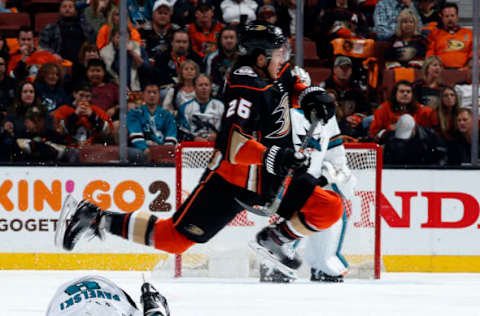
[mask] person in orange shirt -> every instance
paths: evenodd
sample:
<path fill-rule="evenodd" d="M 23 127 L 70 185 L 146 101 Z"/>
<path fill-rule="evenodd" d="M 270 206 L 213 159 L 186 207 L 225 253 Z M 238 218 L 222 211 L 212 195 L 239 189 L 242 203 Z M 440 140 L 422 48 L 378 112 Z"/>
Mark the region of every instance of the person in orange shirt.
<path fill-rule="evenodd" d="M 99 51 L 110 43 L 111 40 L 110 35 L 110 31 L 113 26 L 120 24 L 120 13 L 118 7 L 114 7 L 110 12 L 108 16 L 108 22 L 101 27 L 98 32 L 96 40 L 97 47 Z M 139 32 L 133 27 L 130 21 L 128 21 L 128 26 L 130 33 L 130 39 L 140 44 L 142 44 L 141 36 Z"/>
<path fill-rule="evenodd" d="M 469 29 L 460 27 L 458 24 L 458 7 L 456 3 L 447 2 L 443 5 L 440 13 L 441 23 L 436 29 L 433 29 L 427 39 L 428 39 L 429 44 L 426 56 L 430 56 L 435 55 L 441 58 L 445 68 L 460 68 L 465 66 L 468 60 L 472 55 L 473 39 L 473 32 Z"/>
<path fill-rule="evenodd" d="M 409 81 L 401 80 L 395 84 L 389 101 L 384 102 L 374 112 L 374 118 L 370 126 L 369 132 L 370 136 L 378 143 L 383 143 L 389 131 L 395 131 L 397 121 L 402 114 L 410 114 L 414 118 L 416 123 L 420 125 L 429 127 L 433 125 L 431 113 L 432 109 L 428 107 L 425 107 L 417 102 L 414 97 L 412 85 Z"/>
<path fill-rule="evenodd" d="M 91 104 L 90 101 L 92 97 L 92 88 L 90 84 L 86 83 L 82 83 L 78 85 L 73 94 L 74 98 L 73 106 L 69 105 L 64 105 L 57 109 L 54 116 L 56 130 L 66 137 L 67 144 L 72 147 L 81 147 L 93 143 L 98 143 L 113 142 L 111 132 L 113 128 L 112 122 L 107 113 L 97 106 Z"/>
<path fill-rule="evenodd" d="M 188 25 L 187 29 L 192 42 L 192 49 L 203 58 L 209 54 L 216 50 L 217 41 L 218 35 L 225 26 L 214 19 L 214 8 L 209 2 L 199 2 L 195 10 L 195 22 Z"/>

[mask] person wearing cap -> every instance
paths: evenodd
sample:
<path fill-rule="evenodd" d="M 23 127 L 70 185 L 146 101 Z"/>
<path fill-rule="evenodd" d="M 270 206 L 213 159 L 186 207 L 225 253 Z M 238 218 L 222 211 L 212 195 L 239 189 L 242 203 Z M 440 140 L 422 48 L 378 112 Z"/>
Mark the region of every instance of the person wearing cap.
<path fill-rule="evenodd" d="M 417 102 L 414 96 L 412 85 L 409 81 L 401 80 L 394 85 L 390 99 L 379 106 L 374 112 L 374 118 L 370 125 L 369 132 L 370 137 L 374 139 L 375 142 L 383 144 L 387 138 L 389 132 L 396 130 L 397 126 L 396 124 L 402 114 L 410 114 L 414 119 L 416 124 L 429 127 L 433 126 L 432 115 L 432 109 L 424 106 Z M 401 132 L 398 132 L 402 135 L 405 135 Z"/>
<path fill-rule="evenodd" d="M 144 42 L 146 51 L 151 58 L 158 54 L 166 51 L 170 48 L 170 44 L 172 40 L 174 31 L 180 28 L 178 25 L 170 23 L 173 12 L 173 6 L 174 0 L 157 0 L 153 6 L 151 26 L 150 28 L 140 28 L 139 31 L 143 42 Z"/>
<path fill-rule="evenodd" d="M 371 114 L 372 110 L 367 98 L 360 86 L 354 79 L 352 75 L 352 62 L 350 58 L 345 56 L 337 56 L 335 59 L 331 75 L 323 84 L 323 88 L 334 90 L 337 95 L 337 100 L 344 111 L 343 110 L 344 116 L 337 119 L 339 120 L 342 133 L 354 137 L 368 136 L 364 132 L 360 125 L 365 117 Z"/>
<path fill-rule="evenodd" d="M 256 10 L 258 6 L 257 2 L 253 0 L 223 0 L 220 5 L 224 22 L 228 24 L 232 24 L 247 23 L 252 21 L 256 19 Z"/>
<path fill-rule="evenodd" d="M 88 83 L 82 81 L 75 89 L 73 93 L 74 100 L 72 106 L 68 105 L 64 105 L 57 109 L 54 115 L 56 130 L 65 136 L 68 145 L 72 147 L 81 147 L 93 143 L 113 142 L 112 135 L 113 125 L 111 120 L 107 113 L 97 106 L 90 103 L 92 96 L 92 86 Z"/>
<path fill-rule="evenodd" d="M 445 165 L 447 149 L 444 140 L 440 137 L 430 128 L 416 124 L 415 120 L 411 114 L 402 114 L 399 118 L 395 125 L 395 130 L 387 134 L 384 149 L 384 164 L 405 165 Z"/>
<path fill-rule="evenodd" d="M 214 19 L 214 8 L 212 4 L 205 0 L 199 1 L 195 11 L 195 21 L 188 25 L 187 29 L 191 39 L 193 51 L 197 53 L 202 58 L 214 51 L 216 49 L 217 37 L 220 32 L 224 27 L 224 25 Z"/>
<path fill-rule="evenodd" d="M 278 19 L 275 8 L 273 5 L 263 5 L 258 9 L 257 14 L 257 19 L 260 21 L 265 21 L 269 23 L 277 26 Z"/>

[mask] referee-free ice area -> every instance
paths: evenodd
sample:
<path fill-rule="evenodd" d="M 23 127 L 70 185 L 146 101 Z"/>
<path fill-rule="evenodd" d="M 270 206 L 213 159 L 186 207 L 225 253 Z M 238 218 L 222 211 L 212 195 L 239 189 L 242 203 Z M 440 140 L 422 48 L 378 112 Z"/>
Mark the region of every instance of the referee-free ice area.
<path fill-rule="evenodd" d="M 371 315 L 392 316 L 396 315 L 443 316 L 469 316 L 480 315 L 480 274 L 383 273 L 381 280 L 356 280 L 348 279 L 342 284 L 321 284 L 303 280 L 299 280 L 291 284 L 261 284 L 255 279 L 204 279 L 200 278 L 164 279 L 150 278 L 153 284 L 168 300 L 172 316 L 189 316 L 193 315 L 252 316 L 258 315 L 267 316 L 300 316 L 315 315 L 356 316 Z M 49 302 L 58 287 L 66 281 L 86 275 L 96 274 L 109 278 L 129 293 L 138 304 L 142 279 L 142 272 L 68 271 L 0 271 L 0 316 L 33 316 L 44 315 Z"/>

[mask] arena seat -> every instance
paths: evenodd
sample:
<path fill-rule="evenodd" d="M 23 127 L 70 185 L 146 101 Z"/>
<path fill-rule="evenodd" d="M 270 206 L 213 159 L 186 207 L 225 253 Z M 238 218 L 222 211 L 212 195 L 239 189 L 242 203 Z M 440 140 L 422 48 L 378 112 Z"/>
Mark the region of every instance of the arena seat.
<path fill-rule="evenodd" d="M 119 162 L 119 146 L 91 145 L 83 147 L 79 151 L 79 159 L 81 163 L 104 163 Z"/>
<path fill-rule="evenodd" d="M 390 69 L 388 70 L 384 70 L 383 74 L 383 78 L 381 88 L 382 92 L 381 96 L 382 100 L 379 101 L 382 102 L 388 99 L 393 88 L 396 82 L 403 78 L 396 78 L 394 70 Z M 452 86 L 459 82 L 466 81 L 467 77 L 467 71 L 458 70 L 454 69 L 445 69 L 442 74 L 442 78 L 445 85 Z M 415 70 L 415 81 L 421 78 L 421 70 Z"/>
<path fill-rule="evenodd" d="M 331 73 L 331 69 L 323 67 L 314 67 L 306 66 L 305 69 L 310 75 L 312 82 L 312 84 L 319 84 L 324 81 L 329 77 Z"/>
<path fill-rule="evenodd" d="M 27 13 L 11 13 L 5 12 L 7 13 L 0 13 L 0 31 L 7 37 L 16 37 L 18 29 L 23 26 L 31 26 L 30 15 Z"/>
<path fill-rule="evenodd" d="M 175 162 L 175 146 L 171 145 L 164 145 L 160 146 L 154 146 L 150 147 L 151 158 L 153 163 L 168 164 L 174 164 Z"/>
<path fill-rule="evenodd" d="M 29 2 L 27 6 L 27 11 L 31 13 L 31 14 L 35 14 L 41 12 L 58 12 L 60 6 L 61 0 L 30 0 L 27 2 Z"/>
<path fill-rule="evenodd" d="M 37 34 L 47 25 L 53 23 L 57 21 L 59 17 L 59 13 L 55 12 L 42 12 L 40 13 L 36 13 L 34 17 L 35 31 Z"/>

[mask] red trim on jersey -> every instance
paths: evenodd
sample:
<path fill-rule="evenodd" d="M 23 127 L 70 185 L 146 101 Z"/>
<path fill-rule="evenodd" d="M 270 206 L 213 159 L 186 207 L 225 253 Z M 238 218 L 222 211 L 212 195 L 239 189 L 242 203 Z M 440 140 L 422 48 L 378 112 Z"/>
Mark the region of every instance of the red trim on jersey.
<path fill-rule="evenodd" d="M 242 85 L 232 85 L 229 87 L 234 88 L 244 88 L 253 90 L 258 91 L 265 91 L 269 89 L 269 88 L 273 86 L 273 84 L 269 84 L 263 88 L 256 88 L 248 86 Z"/>

